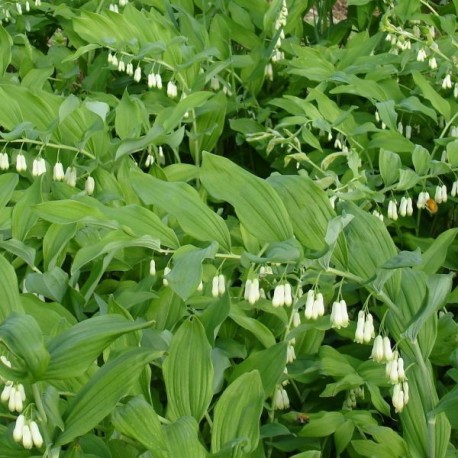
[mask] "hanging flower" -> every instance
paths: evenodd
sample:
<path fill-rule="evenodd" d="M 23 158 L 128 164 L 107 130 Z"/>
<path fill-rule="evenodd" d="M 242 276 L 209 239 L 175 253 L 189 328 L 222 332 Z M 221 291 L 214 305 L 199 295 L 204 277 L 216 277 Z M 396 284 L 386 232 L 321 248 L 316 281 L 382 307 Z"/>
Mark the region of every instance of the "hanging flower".
<path fill-rule="evenodd" d="M 17 172 L 24 172 L 27 170 L 27 166 L 25 158 L 23 154 L 21 153 L 19 153 L 16 158 L 16 168 Z"/>
<path fill-rule="evenodd" d="M 53 180 L 56 181 L 63 181 L 65 177 L 65 175 L 62 163 L 58 161 L 54 166 L 53 171 Z"/>
<path fill-rule="evenodd" d="M 7 153 L 0 153 L 0 170 L 8 170 L 9 168 L 9 159 Z"/>

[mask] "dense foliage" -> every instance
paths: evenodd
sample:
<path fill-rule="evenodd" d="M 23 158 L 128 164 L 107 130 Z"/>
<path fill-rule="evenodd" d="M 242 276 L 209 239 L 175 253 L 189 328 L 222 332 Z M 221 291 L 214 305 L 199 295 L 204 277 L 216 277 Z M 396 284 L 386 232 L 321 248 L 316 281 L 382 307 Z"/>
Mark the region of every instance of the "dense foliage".
<path fill-rule="evenodd" d="M 204 457 L 456 457 L 458 417 L 458 327 L 453 313 L 456 308 L 458 156 L 458 2 L 349 0 L 347 16 L 338 21 L 332 16 L 333 1 L 271 0 L 191 0 L 47 1 L 0 1 L 0 382 L 0 456 L 7 457 L 199 458 Z"/>

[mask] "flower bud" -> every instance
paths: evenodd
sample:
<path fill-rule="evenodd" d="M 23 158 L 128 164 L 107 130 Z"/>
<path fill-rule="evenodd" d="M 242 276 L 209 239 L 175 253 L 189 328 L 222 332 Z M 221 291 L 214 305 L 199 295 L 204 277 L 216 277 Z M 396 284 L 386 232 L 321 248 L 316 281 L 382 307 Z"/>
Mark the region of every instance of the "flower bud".
<path fill-rule="evenodd" d="M 168 287 L 169 283 L 166 277 L 171 271 L 171 270 L 168 266 L 164 268 L 163 279 L 163 285 Z"/>
<path fill-rule="evenodd" d="M 357 326 L 356 329 L 354 341 L 357 343 L 363 343 L 364 341 L 364 337 L 365 317 L 365 312 L 361 310 L 358 314 Z"/>
<path fill-rule="evenodd" d="M 383 339 L 383 346 L 384 360 L 387 361 L 392 361 L 393 359 L 393 353 L 391 347 L 390 339 L 386 336 Z"/>
<path fill-rule="evenodd" d="M 294 311 L 293 316 L 293 327 L 296 328 L 299 326 L 300 326 L 301 322 L 300 314 L 296 311 Z"/>
<path fill-rule="evenodd" d="M 215 298 L 219 296 L 219 282 L 218 275 L 215 275 L 212 280 L 212 296 Z"/>
<path fill-rule="evenodd" d="M 284 305 L 285 289 L 285 288 L 284 284 L 280 284 L 275 287 L 272 302 L 273 307 L 279 307 Z"/>
<path fill-rule="evenodd" d="M 138 83 L 139 82 L 141 81 L 141 68 L 139 65 L 135 70 L 133 77 L 134 81 Z"/>
<path fill-rule="evenodd" d="M 363 332 L 363 336 L 364 342 L 368 343 L 374 336 L 375 338 L 375 330 L 374 328 L 372 315 L 369 312 L 366 317 L 366 320 L 364 324 Z"/>
<path fill-rule="evenodd" d="M 19 153 L 16 158 L 16 168 L 17 172 L 24 172 L 27 170 L 27 166 L 25 158 L 23 154 L 21 153 Z"/>
<path fill-rule="evenodd" d="M 154 259 L 151 259 L 150 263 L 149 272 L 149 273 L 151 276 L 155 276 L 156 274 L 156 264 Z"/>
<path fill-rule="evenodd" d="M 287 349 L 287 364 L 292 363 L 296 358 L 294 347 L 292 344 L 288 344 Z"/>

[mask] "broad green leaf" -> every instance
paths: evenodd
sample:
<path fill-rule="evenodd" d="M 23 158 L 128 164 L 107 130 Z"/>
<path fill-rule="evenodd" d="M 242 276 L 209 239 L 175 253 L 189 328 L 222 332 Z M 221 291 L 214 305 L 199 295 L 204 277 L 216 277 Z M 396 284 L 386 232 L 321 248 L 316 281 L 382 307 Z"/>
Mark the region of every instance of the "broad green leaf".
<path fill-rule="evenodd" d="M 407 98 L 398 104 L 398 107 L 407 110 L 411 112 L 419 112 L 424 114 L 430 118 L 435 122 L 437 122 L 437 114 L 435 110 L 421 103 L 421 102 L 416 96 L 412 96 Z"/>
<path fill-rule="evenodd" d="M 37 273 L 33 272 L 28 274 L 25 279 L 25 285 L 27 290 L 44 296 L 57 302 L 61 302 L 68 288 L 68 275 L 65 271 L 58 267 L 54 267 L 54 268 L 43 273 Z"/>
<path fill-rule="evenodd" d="M 31 211 L 30 210 L 33 205 L 42 201 L 41 194 L 41 179 L 37 178 L 27 190 L 23 191 L 21 198 L 14 206 L 12 214 L 12 232 L 13 238 L 22 241 L 25 239 L 28 232 L 38 219 L 38 215 Z"/>
<path fill-rule="evenodd" d="M 138 137 L 141 133 L 142 129 L 147 123 L 148 119 L 145 107 L 141 101 L 137 98 L 131 97 L 126 90 L 116 109 L 115 128 L 118 135 L 121 139 Z"/>
<path fill-rule="evenodd" d="M 186 458 L 205 458 L 209 455 L 199 440 L 199 426 L 195 418 L 187 416 L 189 417 L 182 417 L 172 424 L 164 427 L 168 449 L 168 453 L 166 455 L 162 454 L 158 455 L 158 458 L 169 458 L 182 456 L 184 450 L 186 453 Z"/>
<path fill-rule="evenodd" d="M 418 265 L 422 263 L 422 258 L 421 253 L 419 249 L 412 252 L 410 251 L 400 251 L 397 255 L 390 259 L 381 266 L 384 269 L 396 269 L 406 267 L 410 267 Z"/>
<path fill-rule="evenodd" d="M 381 148 L 379 156 L 379 169 L 384 183 L 387 187 L 392 184 L 398 180 L 401 166 L 401 160 L 398 154 L 382 149 Z"/>
<path fill-rule="evenodd" d="M 329 346 L 321 346 L 319 353 L 320 357 L 321 372 L 325 375 L 330 375 L 334 377 L 344 377 L 350 374 L 356 374 L 356 372 L 352 365 L 348 361 L 347 357 L 335 349 Z"/>
<path fill-rule="evenodd" d="M 157 358 L 161 353 L 142 348 L 137 348 L 123 354 L 102 366 L 77 395 L 71 400 L 63 417 L 66 429 L 58 435 L 55 441 L 55 445 L 64 445 L 83 435 L 94 427 L 110 413 L 122 397 L 128 394 L 143 370 L 145 365 Z"/>
<path fill-rule="evenodd" d="M 218 250 L 218 244 L 214 242 L 206 248 L 202 249 L 187 245 L 180 248 L 173 254 L 173 267 L 171 271 L 167 276 L 170 286 L 176 294 L 178 294 L 183 300 L 187 300 L 191 295 L 195 293 L 202 279 L 202 264 L 205 259 L 213 259 Z"/>
<path fill-rule="evenodd" d="M 21 241 L 13 239 L 8 240 L 0 243 L 0 247 L 6 251 L 20 258 L 26 262 L 29 266 L 34 267 L 36 253 L 35 249 L 27 245 Z"/>
<path fill-rule="evenodd" d="M 321 413 L 311 414 L 310 417 L 310 421 L 298 434 L 302 437 L 325 437 L 330 435 L 334 433 L 341 425 L 345 423 L 345 417 L 339 412 L 319 412 Z"/>
<path fill-rule="evenodd" d="M 447 144 L 447 149 L 446 147 L 447 155 L 447 159 L 451 166 L 453 167 L 457 167 L 458 165 L 458 140 L 455 140 Z"/>
<path fill-rule="evenodd" d="M 416 173 L 420 175 L 426 175 L 431 165 L 431 156 L 427 149 L 420 145 L 416 145 L 413 151 L 412 156 L 412 160 Z"/>
<path fill-rule="evenodd" d="M 375 456 L 379 458 L 400 458 L 400 455 L 394 455 L 391 450 L 390 444 L 379 444 L 374 441 L 367 439 L 363 440 L 355 440 L 351 441 L 351 444 L 359 455 L 365 457 L 373 457 Z"/>
<path fill-rule="evenodd" d="M 0 77 L 4 75 L 11 61 L 13 40 L 7 31 L 0 24 Z"/>
<path fill-rule="evenodd" d="M 268 348 L 276 344 L 275 338 L 271 331 L 263 324 L 259 320 L 246 316 L 244 312 L 234 304 L 232 304 L 230 318 L 241 327 L 245 329 L 254 335 L 261 343 L 264 347 Z"/>
<path fill-rule="evenodd" d="M 352 421 L 347 421 L 336 428 L 334 435 L 334 440 L 336 448 L 337 453 L 341 454 L 347 447 L 351 440 L 354 434 L 355 426 Z"/>
<path fill-rule="evenodd" d="M 159 455 L 164 452 L 167 446 L 165 439 L 165 435 L 162 429 L 158 416 L 153 407 L 149 404 L 140 396 L 136 396 L 126 404 L 116 408 L 112 414 L 112 421 L 115 428 L 121 433 L 126 436 L 136 440 L 154 453 Z"/>
<path fill-rule="evenodd" d="M 137 323 L 128 320 L 118 315 L 104 315 L 94 317 L 78 323 L 52 339 L 48 344 L 48 350 L 51 356 L 51 360 L 47 371 L 45 375 L 47 379 L 60 379 L 73 377 L 81 375 L 96 359 L 107 346 L 120 336 L 126 333 L 142 329 L 149 326 L 152 323 L 146 322 Z"/>
<path fill-rule="evenodd" d="M 263 384 L 264 391 L 267 396 L 272 395 L 277 383 L 282 375 L 286 364 L 287 346 L 286 342 L 282 342 L 263 350 L 259 351 L 250 355 L 246 360 L 236 366 L 230 375 L 229 382 L 234 380 L 244 373 L 250 372 L 256 369 L 259 373 Z"/>
<path fill-rule="evenodd" d="M 18 283 L 15 271 L 12 265 L 0 254 L 0 296 L 2 299 L 0 303 L 0 323 L 4 321 L 12 312 L 22 312 L 23 308 L 21 302 L 18 287 Z"/>
<path fill-rule="evenodd" d="M 448 252 L 458 233 L 458 228 L 452 228 L 454 229 L 449 229 L 443 232 L 435 239 L 434 239 L 429 247 L 422 255 L 423 262 L 415 268 L 430 274 L 436 273 L 444 264 Z"/>
<path fill-rule="evenodd" d="M 432 105 L 439 113 L 443 115 L 446 121 L 450 121 L 451 111 L 451 107 L 448 101 L 438 94 L 424 76 L 417 71 L 413 71 L 412 76 L 415 83 L 421 91 L 426 100 L 430 101 Z"/>
<path fill-rule="evenodd" d="M 382 122 L 384 122 L 387 127 L 393 130 L 397 130 L 397 114 L 395 110 L 395 104 L 393 100 L 386 100 L 386 101 L 375 103 Z"/>
<path fill-rule="evenodd" d="M 46 232 L 45 236 L 43 238 L 43 262 L 46 270 L 52 270 L 55 266 L 60 267 L 64 259 L 68 244 L 75 235 L 77 230 L 77 223 L 67 224 L 63 225 L 55 224 L 51 224 Z"/>
<path fill-rule="evenodd" d="M 37 323 L 32 317 L 27 315 L 11 314 L 0 326 L 0 339 L 17 358 L 12 360 L 12 369 L 9 369 L 17 376 L 27 378 L 31 381 L 35 381 L 41 378 L 48 366 L 51 357 L 45 347 L 42 333 Z M 2 372 L 6 370 L 5 366 L 1 363 L 0 368 Z"/>
<path fill-rule="evenodd" d="M 198 240 L 209 241 L 216 241 L 225 250 L 230 251 L 230 235 L 223 219 L 203 203 L 199 195 L 195 189 L 185 183 L 177 182 L 166 182 L 143 173 L 136 172 L 132 174 L 133 176 L 133 187 L 144 202 L 149 205 L 151 204 L 157 206 L 166 211 L 175 217 L 185 232 Z"/>
<path fill-rule="evenodd" d="M 368 433 L 373 436 L 376 441 L 381 444 L 389 444 L 389 449 L 393 455 L 391 456 L 402 457 L 407 456 L 409 451 L 405 442 L 401 436 L 399 435 L 391 428 L 377 425 L 370 425 L 364 430 Z"/>
<path fill-rule="evenodd" d="M 132 237 L 120 231 L 114 231 L 109 233 L 94 244 L 84 247 L 79 250 L 74 258 L 73 264 L 71 270 L 72 276 L 84 266 L 98 257 L 107 254 L 113 254 L 122 249 L 134 247 L 142 247 L 154 250 L 159 250 L 160 246 L 159 240 L 146 236 L 135 238 L 137 237 Z"/>
<path fill-rule="evenodd" d="M 412 170 L 410 169 L 402 169 L 400 170 L 399 171 L 399 181 L 396 187 L 397 190 L 407 190 L 413 188 L 420 180 L 420 176 Z"/>
<path fill-rule="evenodd" d="M 269 184 L 264 180 L 251 174 L 228 159 L 208 153 L 204 153 L 200 177 L 205 187 L 213 197 L 227 201 L 233 206 L 240 221 L 249 232 L 263 241 L 270 242 L 292 239 L 293 234 L 292 227 L 288 213 L 279 196 Z"/>
<path fill-rule="evenodd" d="M 1 175 L 0 176 L 0 208 L 2 208 L 9 202 L 18 183 L 19 179 L 18 174 L 14 173 L 6 173 Z"/>
<path fill-rule="evenodd" d="M 172 340 L 168 355 L 163 364 L 163 371 L 167 394 L 168 402 L 167 414 L 170 419 L 175 420 L 183 416 L 193 416 L 197 421 L 201 420 L 208 408 L 213 394 L 213 376 L 214 372 L 211 357 L 211 348 L 204 329 L 197 317 L 184 322 L 180 327 Z"/>
<path fill-rule="evenodd" d="M 437 313 L 440 307 L 444 305 L 448 294 L 452 288 L 452 284 L 453 274 L 445 275 L 438 275 L 431 275 L 427 277 L 428 296 L 426 305 L 419 310 L 418 314 L 414 317 L 413 322 L 405 331 L 404 336 L 412 342 L 416 339 L 422 327 L 433 314 Z M 433 349 L 430 346 L 428 353 Z"/>
<path fill-rule="evenodd" d="M 428 414 L 428 418 L 433 418 L 442 412 L 444 412 L 449 420 L 451 425 L 453 429 L 458 429 L 458 386 L 455 385 L 453 389 L 442 397 L 439 402 L 433 410 Z"/>
<path fill-rule="evenodd" d="M 310 178 L 303 176 L 272 176 L 267 181 L 276 190 L 284 204 L 290 216 L 295 235 L 300 242 L 307 247 L 316 251 L 320 251 L 326 248 L 325 237 L 329 221 L 335 216 L 327 196 Z"/>
<path fill-rule="evenodd" d="M 214 412 L 214 418 L 211 441 L 211 450 L 215 453 L 227 446 L 234 448 L 230 456 L 235 457 L 248 455 L 256 449 L 260 437 L 259 422 L 263 407 L 264 394 L 261 379 L 257 370 L 243 374 L 227 387 L 216 404 Z"/>

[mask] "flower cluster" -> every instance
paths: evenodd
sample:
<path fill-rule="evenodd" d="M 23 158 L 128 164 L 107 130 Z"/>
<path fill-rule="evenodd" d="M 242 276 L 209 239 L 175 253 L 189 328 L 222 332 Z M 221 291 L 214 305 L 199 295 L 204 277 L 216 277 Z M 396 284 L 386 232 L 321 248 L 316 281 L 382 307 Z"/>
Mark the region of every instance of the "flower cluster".
<path fill-rule="evenodd" d="M 347 306 L 346 301 L 342 299 L 342 300 L 333 302 L 332 309 L 330 318 L 331 322 L 331 326 L 338 329 L 347 327 L 349 324 L 349 318 L 347 310 Z"/>
<path fill-rule="evenodd" d="M 280 410 L 284 410 L 289 408 L 290 406 L 289 398 L 287 393 L 283 386 L 280 385 L 276 388 L 273 401 L 274 407 L 275 409 Z"/>
<path fill-rule="evenodd" d="M 403 196 L 401 200 L 399 208 L 399 212 L 400 216 L 404 217 L 407 216 L 412 216 L 413 212 L 413 207 L 412 198 Z"/>
<path fill-rule="evenodd" d="M 364 398 L 364 389 L 362 386 L 355 389 L 350 389 L 347 394 L 347 396 L 344 402 L 344 408 L 347 409 L 352 409 L 356 407 L 357 405 L 357 397 L 362 398 Z"/>
<path fill-rule="evenodd" d="M 316 291 L 312 289 L 307 292 L 306 302 L 304 314 L 306 319 L 311 320 L 309 319 L 315 320 L 319 317 L 323 316 L 325 312 L 324 299 L 322 293 L 316 293 Z"/>
<path fill-rule="evenodd" d="M 245 286 L 244 299 L 250 303 L 252 305 L 256 303 L 260 298 L 261 296 L 260 291 L 259 280 L 258 278 L 254 278 L 252 279 L 247 279 L 246 282 Z"/>
<path fill-rule="evenodd" d="M 172 99 L 176 98 L 178 95 L 178 90 L 177 86 L 174 82 L 170 80 L 167 85 L 167 96 Z"/>
<path fill-rule="evenodd" d="M 8 170 L 9 168 L 9 158 L 7 154 L 8 153 L 0 153 L 0 170 Z"/>
<path fill-rule="evenodd" d="M 44 159 L 40 157 L 41 158 L 38 158 L 34 159 L 32 167 L 32 175 L 35 176 L 40 176 L 46 173 L 46 164 Z"/>
<path fill-rule="evenodd" d="M 375 330 L 373 322 L 373 318 L 371 314 L 361 310 L 358 314 L 357 326 L 354 341 L 357 343 L 367 343 L 371 341 L 371 339 L 375 337 Z"/>
<path fill-rule="evenodd" d="M 5 385 L 0 396 L 0 400 L 5 403 L 8 403 L 8 409 L 12 412 L 21 412 L 23 409 L 23 405 L 26 399 L 25 391 L 23 385 L 19 383 L 14 383 L 13 381 L 5 380 L 2 377 L 1 380 Z M 0 358 L 0 362 L 7 367 L 11 369 L 11 363 L 3 354 Z"/>
<path fill-rule="evenodd" d="M 212 296 L 216 298 L 221 296 L 224 295 L 226 289 L 225 284 L 225 278 L 223 274 L 218 274 L 220 275 L 215 275 L 212 280 Z"/>
<path fill-rule="evenodd" d="M 26 420 L 25 416 L 21 414 L 17 418 L 13 432 L 13 438 L 17 443 L 21 443 L 25 449 L 30 449 L 34 446 L 40 448 L 43 444 L 43 439 L 39 429 L 38 425 L 35 421 L 31 420 L 31 421 Z"/>
<path fill-rule="evenodd" d="M 435 200 L 438 204 L 440 203 L 444 203 L 447 201 L 448 197 L 447 192 L 447 188 L 445 184 L 444 185 L 436 187 L 435 196 Z"/>
<path fill-rule="evenodd" d="M 288 282 L 279 284 L 275 287 L 272 302 L 273 307 L 291 306 L 293 302 L 292 291 L 291 285 Z"/>
<path fill-rule="evenodd" d="M 149 89 L 153 88 L 162 89 L 163 85 L 162 83 L 162 79 L 161 74 L 157 73 L 150 72 L 147 77 L 147 84 Z"/>
<path fill-rule="evenodd" d="M 383 337 L 381 335 L 377 335 L 374 340 L 372 352 L 370 357 L 376 362 L 383 362 L 383 363 L 387 362 L 392 361 L 393 357 L 393 353 L 391 347 L 390 339 L 387 336 Z"/>

